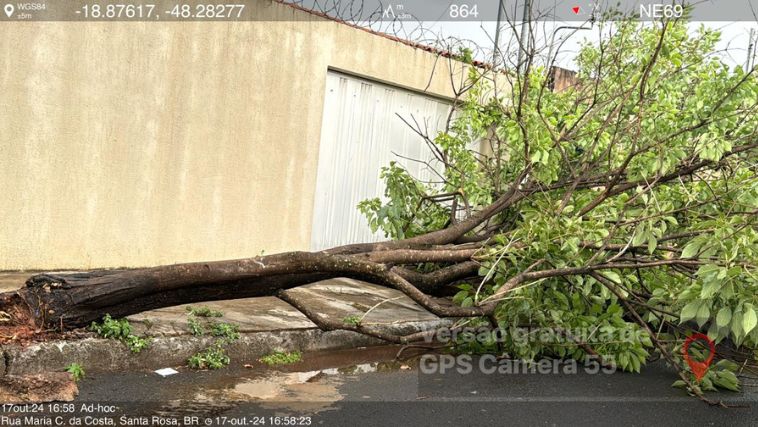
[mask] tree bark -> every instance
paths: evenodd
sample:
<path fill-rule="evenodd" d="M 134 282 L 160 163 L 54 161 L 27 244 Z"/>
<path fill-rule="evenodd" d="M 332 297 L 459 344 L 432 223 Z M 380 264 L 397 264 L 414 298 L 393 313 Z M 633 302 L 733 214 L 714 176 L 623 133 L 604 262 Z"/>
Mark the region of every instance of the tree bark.
<path fill-rule="evenodd" d="M 416 273 L 413 278 L 419 281 L 425 290 L 431 288 L 435 278 L 443 279 L 457 277 L 472 270 L 471 258 L 477 250 L 471 244 L 454 247 L 429 247 L 425 249 L 380 250 L 373 252 L 344 255 L 324 253 L 294 252 L 236 260 L 182 264 L 140 269 L 38 274 L 29 278 L 25 287 L 15 292 L 0 294 L 0 308 L 11 316 L 14 324 L 25 324 L 45 328 L 66 329 L 84 326 L 108 313 L 114 317 L 121 317 L 144 311 L 169 306 L 204 301 L 278 295 L 280 291 L 308 283 L 335 277 L 350 277 L 396 288 L 411 285 L 401 275 L 391 271 L 394 263 L 439 262 L 464 262 L 463 266 L 429 276 Z"/>

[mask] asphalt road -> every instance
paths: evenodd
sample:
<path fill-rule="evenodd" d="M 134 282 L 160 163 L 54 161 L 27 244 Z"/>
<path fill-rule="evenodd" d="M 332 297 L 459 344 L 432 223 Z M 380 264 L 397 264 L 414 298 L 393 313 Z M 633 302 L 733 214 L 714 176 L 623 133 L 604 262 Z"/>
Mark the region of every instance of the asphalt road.
<path fill-rule="evenodd" d="M 78 416 L 82 416 L 82 404 L 92 417 L 112 419 L 116 425 L 168 425 L 175 421 L 179 425 L 313 425 L 336 426 L 423 426 L 586 425 L 758 426 L 758 382 L 746 380 L 741 393 L 723 392 L 712 395 L 738 407 L 726 408 L 712 407 L 670 386 L 676 376 L 660 362 L 648 365 L 641 374 L 590 374 L 581 369 L 574 373 L 484 373 L 472 360 L 473 369 L 469 373 L 424 374 L 416 362 L 371 362 L 377 354 L 352 356 L 310 361 L 307 354 L 304 363 L 272 370 L 257 366 L 251 369 L 236 365 L 214 372 L 198 372 L 181 369 L 179 374 L 163 378 L 151 372 L 88 375 L 80 384 L 80 394 L 74 405 Z M 109 413 L 109 404 L 119 408 Z"/>

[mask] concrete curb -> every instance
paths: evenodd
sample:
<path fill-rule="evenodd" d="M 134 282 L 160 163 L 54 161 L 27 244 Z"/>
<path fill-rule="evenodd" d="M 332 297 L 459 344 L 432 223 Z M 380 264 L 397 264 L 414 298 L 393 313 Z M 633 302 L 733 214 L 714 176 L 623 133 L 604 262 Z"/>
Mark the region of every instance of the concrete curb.
<path fill-rule="evenodd" d="M 47 371 L 62 371 L 71 363 L 80 363 L 87 372 L 112 372 L 128 370 L 154 370 L 159 368 L 184 366 L 190 356 L 210 346 L 214 341 L 214 337 L 183 335 L 170 337 L 154 337 L 149 348 L 137 354 L 130 352 L 126 346 L 118 341 L 98 338 L 88 338 L 64 341 L 54 341 L 21 346 L 7 346 L 2 349 L 2 375 L 34 374 Z M 255 363 L 258 358 L 276 351 L 313 351 L 336 350 L 384 344 L 383 341 L 350 331 L 324 331 L 314 328 L 268 331 L 242 333 L 240 339 L 227 347 L 227 352 L 233 363 Z M 407 322 L 381 326 L 382 333 L 406 334 L 450 325 L 450 320 L 439 319 L 431 321 Z"/>

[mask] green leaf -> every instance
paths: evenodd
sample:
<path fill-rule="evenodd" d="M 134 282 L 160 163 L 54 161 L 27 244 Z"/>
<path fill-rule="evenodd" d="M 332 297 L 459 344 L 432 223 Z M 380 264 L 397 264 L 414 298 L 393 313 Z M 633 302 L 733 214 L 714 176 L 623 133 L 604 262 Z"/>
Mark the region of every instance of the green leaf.
<path fill-rule="evenodd" d="M 465 290 L 461 290 L 454 295 L 452 299 L 454 303 L 459 304 L 468 296 L 469 292 Z"/>
<path fill-rule="evenodd" d="M 704 304 L 701 304 L 697 312 L 695 319 L 699 327 L 700 326 L 701 326 L 707 322 L 710 317 L 710 309 L 708 305 L 709 304 L 702 303 Z"/>
<path fill-rule="evenodd" d="M 698 252 L 700 247 L 700 242 L 698 241 L 692 241 L 686 245 L 683 250 L 681 256 L 683 258 L 691 258 L 695 256 Z"/>
<path fill-rule="evenodd" d="M 540 160 L 542 156 L 542 155 L 541 151 L 537 150 L 535 150 L 530 154 L 530 158 L 531 162 L 536 163 L 538 163 Z"/>
<path fill-rule="evenodd" d="M 743 329 L 743 316 L 741 311 L 735 311 L 732 316 L 731 325 L 731 331 L 734 337 L 735 341 L 740 342 L 744 336 Z"/>
<path fill-rule="evenodd" d="M 711 322 L 710 326 L 707 332 L 708 337 L 716 343 L 717 343 L 722 339 L 723 339 L 722 335 L 721 330 L 717 324 L 716 322 Z"/>
<path fill-rule="evenodd" d="M 673 385 L 670 386 L 677 388 L 684 388 L 686 387 L 686 383 L 682 380 L 678 380 L 671 384 Z"/>
<path fill-rule="evenodd" d="M 731 309 L 727 307 L 722 307 L 719 311 L 716 318 L 716 324 L 720 327 L 724 327 L 728 326 L 732 316 Z"/>
<path fill-rule="evenodd" d="M 632 241 L 632 245 L 634 246 L 638 246 L 642 244 L 646 239 L 646 235 L 643 229 L 641 227 L 636 230 L 636 232 Z"/>
<path fill-rule="evenodd" d="M 701 298 L 710 298 L 716 294 L 721 288 L 722 283 L 717 280 L 709 280 L 704 283 L 701 292 Z"/>
<path fill-rule="evenodd" d="M 699 307 L 701 303 L 700 301 L 694 301 L 684 306 L 680 314 L 680 323 L 683 323 L 695 317 L 698 311 Z"/>
<path fill-rule="evenodd" d="M 722 388 L 727 389 L 733 391 L 739 391 L 739 380 L 733 372 L 726 370 L 717 371 L 714 380 L 713 378 L 713 383 Z"/>
<path fill-rule="evenodd" d="M 655 237 L 651 236 L 648 241 L 648 250 L 649 254 L 652 254 L 655 250 L 657 246 L 657 240 Z"/>
<path fill-rule="evenodd" d="M 755 310 L 751 304 L 745 304 L 745 310 L 743 314 L 742 326 L 745 336 L 749 333 L 755 328 L 758 323 L 758 318 L 756 314 Z"/>
<path fill-rule="evenodd" d="M 653 345 L 652 341 L 649 335 L 647 334 L 645 334 L 640 337 L 640 343 L 647 347 L 652 347 Z"/>
<path fill-rule="evenodd" d="M 621 283 L 621 278 L 619 274 L 613 271 L 606 271 L 602 274 L 606 277 L 616 283 Z"/>

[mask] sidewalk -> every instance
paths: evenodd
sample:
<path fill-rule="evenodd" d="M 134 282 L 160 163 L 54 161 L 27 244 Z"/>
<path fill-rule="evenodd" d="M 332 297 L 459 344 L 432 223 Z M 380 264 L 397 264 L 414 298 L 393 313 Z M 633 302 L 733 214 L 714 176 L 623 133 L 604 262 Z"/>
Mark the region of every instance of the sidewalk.
<path fill-rule="evenodd" d="M 3 346 L 0 373 L 16 375 L 63 370 L 69 363 L 79 363 L 89 372 L 123 371 L 129 369 L 153 369 L 182 366 L 191 355 L 206 348 L 214 341 L 213 337 L 190 335 L 186 306 L 176 306 L 144 312 L 127 317 L 136 335 L 145 335 L 153 338 L 150 347 L 138 354 L 131 353 L 121 342 L 91 337 L 70 340 Z M 322 331 L 303 314 L 285 302 L 275 297 L 261 297 L 190 304 L 195 307 L 202 306 L 223 312 L 223 317 L 213 319 L 238 324 L 241 338 L 228 347 L 228 354 L 234 363 L 253 363 L 260 357 L 276 351 L 300 351 L 333 350 L 382 344 L 382 341 L 349 331 Z M 361 316 L 374 307 L 363 320 L 363 324 L 372 324 L 388 332 L 406 334 L 443 325 L 449 322 L 428 312 L 399 291 L 351 279 L 337 278 L 314 283 L 285 291 L 305 301 L 308 307 L 330 319 L 342 320 L 349 316 Z M 21 288 L 26 280 L 33 273 L 0 273 L 0 292 Z"/>

